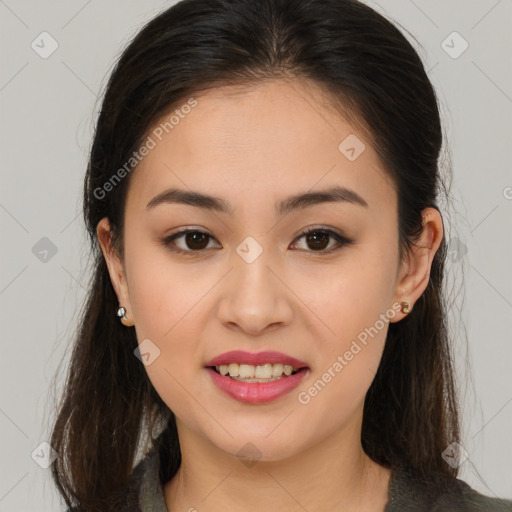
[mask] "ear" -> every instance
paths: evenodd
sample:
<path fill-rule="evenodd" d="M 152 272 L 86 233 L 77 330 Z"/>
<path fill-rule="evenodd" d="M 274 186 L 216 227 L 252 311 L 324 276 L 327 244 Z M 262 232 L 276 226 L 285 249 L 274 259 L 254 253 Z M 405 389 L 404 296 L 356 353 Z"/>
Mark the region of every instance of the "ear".
<path fill-rule="evenodd" d="M 423 219 L 422 225 L 423 227 L 421 235 L 416 244 L 411 247 L 403 261 L 401 263 L 393 300 L 393 304 L 405 301 L 410 302 L 409 310 L 412 310 L 414 304 L 422 294 L 428 285 L 432 263 L 434 257 L 442 241 L 444 234 L 443 223 L 441 215 L 437 209 L 428 207 L 424 209 L 422 213 Z M 393 322 L 401 320 L 406 314 L 400 311 L 389 321 Z"/>
<path fill-rule="evenodd" d="M 132 311 L 128 287 L 124 265 L 119 255 L 114 249 L 112 245 L 112 235 L 108 218 L 104 217 L 98 224 L 96 230 L 99 243 L 104 257 L 106 261 L 111 281 L 118 299 L 119 305 L 126 309 L 125 316 L 127 320 L 121 319 L 122 323 L 127 326 L 133 326 L 134 322 L 131 320 L 132 316 Z"/>

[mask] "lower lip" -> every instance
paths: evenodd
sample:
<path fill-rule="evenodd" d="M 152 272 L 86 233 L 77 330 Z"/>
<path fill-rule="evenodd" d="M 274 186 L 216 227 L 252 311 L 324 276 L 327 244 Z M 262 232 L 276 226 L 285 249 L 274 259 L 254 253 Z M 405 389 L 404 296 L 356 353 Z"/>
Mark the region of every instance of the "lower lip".
<path fill-rule="evenodd" d="M 298 386 L 301 381 L 310 370 L 305 368 L 292 375 L 276 380 L 265 383 L 248 383 L 235 380 L 219 374 L 211 368 L 206 368 L 216 386 L 222 391 L 234 399 L 247 403 L 257 404 L 269 402 L 278 398 L 286 394 Z"/>

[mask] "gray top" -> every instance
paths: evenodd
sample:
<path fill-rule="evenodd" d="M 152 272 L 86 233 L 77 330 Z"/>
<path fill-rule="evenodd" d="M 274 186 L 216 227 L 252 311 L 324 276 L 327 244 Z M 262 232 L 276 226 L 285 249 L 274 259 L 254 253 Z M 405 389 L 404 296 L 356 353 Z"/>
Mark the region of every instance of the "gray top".
<path fill-rule="evenodd" d="M 462 480 L 457 479 L 441 494 L 430 485 L 414 479 L 407 473 L 399 468 L 392 472 L 389 487 L 389 500 L 383 512 L 512 512 L 512 500 L 489 497 L 478 493 Z M 126 503 L 119 512 L 168 512 L 165 502 L 162 482 L 159 477 L 160 461 L 158 452 L 150 452 L 138 463 L 133 473 L 130 487 L 126 497 Z"/>

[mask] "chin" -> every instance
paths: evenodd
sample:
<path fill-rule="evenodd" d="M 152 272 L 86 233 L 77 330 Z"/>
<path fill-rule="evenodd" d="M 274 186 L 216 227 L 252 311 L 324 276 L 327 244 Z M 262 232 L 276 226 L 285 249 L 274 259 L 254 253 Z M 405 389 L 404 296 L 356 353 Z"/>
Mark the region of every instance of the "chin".
<path fill-rule="evenodd" d="M 224 438 L 222 443 L 217 443 L 214 439 L 210 440 L 221 450 L 230 456 L 238 458 L 250 468 L 255 462 L 275 462 L 283 460 L 293 456 L 299 452 L 301 448 L 299 445 L 291 440 L 289 435 L 276 436 L 261 433 L 252 435 L 247 431 L 242 435 L 236 435 L 232 432 L 234 437 L 228 439 Z"/>

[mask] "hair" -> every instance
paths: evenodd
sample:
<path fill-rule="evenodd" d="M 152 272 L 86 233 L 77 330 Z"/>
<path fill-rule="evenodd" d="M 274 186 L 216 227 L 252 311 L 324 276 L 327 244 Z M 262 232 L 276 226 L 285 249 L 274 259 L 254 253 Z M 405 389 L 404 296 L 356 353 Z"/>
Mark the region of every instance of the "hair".
<path fill-rule="evenodd" d="M 422 210 L 429 206 L 438 209 L 438 194 L 447 188 L 440 175 L 439 160 L 443 137 L 437 98 L 418 53 L 394 24 L 358 0 L 182 0 L 148 22 L 121 53 L 106 86 L 91 148 L 83 189 L 83 211 L 94 263 L 91 280 L 79 320 L 71 358 L 50 441 L 59 456 L 51 467 L 53 481 L 69 507 L 79 505 L 81 510 L 116 510 L 130 480 L 141 439 L 164 418 L 162 434 L 149 439 L 151 449 L 159 452 L 161 460 L 160 479 L 168 482 L 180 467 L 181 455 L 174 415 L 156 392 L 134 351 L 138 347 L 134 328 L 122 325 L 116 315 L 118 302 L 95 231 L 99 221 L 106 216 L 110 222 L 113 247 L 123 259 L 123 224 L 126 195 L 132 171 L 102 196 L 97 193 L 130 158 L 159 119 L 201 92 L 224 86 L 253 86 L 268 80 L 309 80 L 321 86 L 340 113 L 365 128 L 385 170 L 396 187 L 398 199 L 398 223 L 400 258 L 406 255 L 422 232 Z M 444 462 L 441 454 L 451 442 L 459 441 L 459 415 L 447 322 L 447 304 L 443 285 L 446 248 L 445 237 L 432 261 L 429 284 L 407 317 L 390 325 L 380 365 L 365 398 L 361 438 L 363 450 L 371 459 L 389 468 L 404 468 L 426 481 L 439 475 L 454 480 L 459 472 Z"/>

